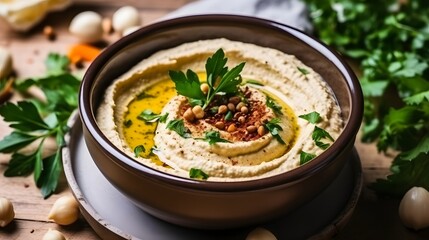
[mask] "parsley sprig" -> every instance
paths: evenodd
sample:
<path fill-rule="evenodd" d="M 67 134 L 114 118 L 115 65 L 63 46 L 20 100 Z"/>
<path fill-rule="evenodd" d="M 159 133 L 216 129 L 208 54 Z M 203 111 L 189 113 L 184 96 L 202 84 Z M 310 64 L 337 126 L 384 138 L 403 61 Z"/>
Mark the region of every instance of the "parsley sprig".
<path fill-rule="evenodd" d="M 212 145 L 219 142 L 231 142 L 225 139 L 221 138 L 220 133 L 217 131 L 207 131 L 209 132 L 205 132 L 205 137 L 202 139 L 209 143 L 209 145 Z"/>
<path fill-rule="evenodd" d="M 199 179 L 205 180 L 208 179 L 209 175 L 205 173 L 205 172 L 200 169 L 195 168 L 191 168 L 189 172 L 189 176 L 190 178 Z"/>
<path fill-rule="evenodd" d="M 166 126 L 167 129 L 174 131 L 184 138 L 190 138 L 191 136 L 189 129 L 186 128 L 184 124 L 184 120 L 182 119 L 175 119 L 170 121 L 169 121 Z"/>
<path fill-rule="evenodd" d="M 238 87 L 241 82 L 241 78 L 240 74 L 245 64 L 244 62 L 236 66 L 229 70 L 226 65 L 227 61 L 223 49 L 218 49 L 212 56 L 208 58 L 205 65 L 207 78 L 206 81 L 209 87 L 207 94 L 205 96 L 200 87 L 201 83 L 197 74 L 190 69 L 186 71 L 186 75 L 183 71 L 169 71 L 170 77 L 175 84 L 176 90 L 179 94 L 189 98 L 192 103 L 197 102 L 201 104 L 203 109 L 207 108 L 216 95 L 235 94 L 238 92 Z"/>
<path fill-rule="evenodd" d="M 279 133 L 279 132 L 283 130 L 281 126 L 278 124 L 282 121 L 281 120 L 277 118 L 274 118 L 270 120 L 270 121 L 265 124 L 264 125 L 264 126 L 271 134 L 276 140 L 282 144 L 285 144 L 284 140 L 281 137 Z"/>
<path fill-rule="evenodd" d="M 8 102 L 0 107 L 0 114 L 13 130 L 10 134 L 4 137 L 0 142 L 0 153 L 12 153 L 8 167 L 4 173 L 6 177 L 30 175 L 33 171 L 36 185 L 41 188 L 41 192 L 44 198 L 48 197 L 56 190 L 62 169 L 62 158 L 61 149 L 65 144 L 64 136 L 69 129 L 67 122 L 72 113 L 77 107 L 77 93 L 81 81 L 71 74 L 67 69 L 69 62 L 67 57 L 57 54 L 50 53 L 45 62 L 47 72 L 47 76 L 37 79 L 29 79 L 22 81 L 15 86 L 18 91 L 24 92 L 31 86 L 36 86 L 40 88 L 46 97 L 46 101 L 42 101 L 37 99 L 32 99 L 15 103 Z M 54 153 L 48 156 L 44 156 L 43 151 L 45 144 L 47 138 L 55 138 L 57 147 Z M 32 143 L 38 144 L 36 150 L 28 155 L 21 153 L 22 149 Z"/>
<path fill-rule="evenodd" d="M 376 142 L 379 151 L 396 150 L 398 154 L 393 161 L 391 167 L 391 175 L 384 179 L 379 179 L 372 186 L 378 193 L 396 196 L 402 196 L 411 186 L 422 186 L 429 190 L 429 180 L 427 176 L 429 169 L 429 90 L 429 35 L 427 11 L 429 7 L 429 2 L 425 0 L 401 1 L 387 0 L 381 5 L 376 1 L 360 1 L 346 0 L 328 1 L 306 0 L 316 30 L 315 34 L 325 42 L 359 63 L 362 74 L 360 81 L 363 89 L 365 100 L 365 107 L 362 140 L 366 142 Z"/>
<path fill-rule="evenodd" d="M 159 114 L 155 114 L 151 109 L 144 109 L 137 117 L 137 118 L 145 121 L 146 122 L 154 122 L 158 121 L 162 123 L 165 123 L 167 118 L 169 114 L 168 113 L 162 114 L 164 115 Z"/>

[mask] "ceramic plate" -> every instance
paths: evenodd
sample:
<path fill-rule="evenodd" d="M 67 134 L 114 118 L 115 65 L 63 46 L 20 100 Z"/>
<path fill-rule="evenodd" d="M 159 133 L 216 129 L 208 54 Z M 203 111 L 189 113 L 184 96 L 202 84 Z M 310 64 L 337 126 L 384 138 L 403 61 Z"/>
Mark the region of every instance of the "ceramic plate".
<path fill-rule="evenodd" d="M 277 238 L 286 240 L 311 238 L 316 239 L 329 239 L 336 235 L 350 219 L 359 197 L 362 185 L 362 172 L 359 157 L 355 150 L 338 176 L 325 190 L 312 200 L 294 211 L 278 219 L 256 226 L 224 231 L 207 231 L 191 229 L 178 226 L 160 220 L 146 213 L 137 207 L 110 184 L 98 169 L 88 151 L 83 138 L 81 125 L 80 121 L 76 121 L 72 126 L 70 133 L 67 138 L 68 146 L 63 149 L 63 160 L 66 177 L 72 191 L 79 202 L 82 214 L 98 235 L 103 239 L 144 239 L 153 240 L 176 239 L 203 239 L 207 240 L 214 239 L 245 239 L 249 232 L 257 227 L 263 227 L 272 232 Z M 173 198 L 170 204 L 174 204 Z"/>

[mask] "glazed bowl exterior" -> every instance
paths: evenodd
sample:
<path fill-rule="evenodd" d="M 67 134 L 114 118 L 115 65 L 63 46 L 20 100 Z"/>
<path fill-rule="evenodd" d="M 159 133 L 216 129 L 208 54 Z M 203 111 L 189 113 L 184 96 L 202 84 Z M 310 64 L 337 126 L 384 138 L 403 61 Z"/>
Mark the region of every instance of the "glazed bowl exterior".
<path fill-rule="evenodd" d="M 363 105 L 362 94 L 358 81 L 352 71 L 340 56 L 315 39 L 294 28 L 274 22 L 249 17 L 226 15 L 199 15 L 169 20 L 152 24 L 127 36 L 110 46 L 91 64 L 84 77 L 79 95 L 79 109 L 85 141 L 94 162 L 109 182 L 144 211 L 166 221 L 183 226 L 205 229 L 225 229 L 260 223 L 285 214 L 309 201 L 332 182 L 350 157 L 354 143 L 362 118 Z M 107 87 L 119 76 L 143 59 L 160 50 L 177 46 L 183 43 L 212 38 L 225 38 L 272 48 L 297 56 L 300 60 L 320 74 L 331 87 L 338 101 L 344 122 L 344 130 L 338 138 L 327 150 L 307 164 L 285 173 L 262 179 L 237 182 L 220 182 L 202 181 L 170 175 L 143 165 L 133 160 L 112 144 L 103 134 L 97 125 L 95 114 Z"/>

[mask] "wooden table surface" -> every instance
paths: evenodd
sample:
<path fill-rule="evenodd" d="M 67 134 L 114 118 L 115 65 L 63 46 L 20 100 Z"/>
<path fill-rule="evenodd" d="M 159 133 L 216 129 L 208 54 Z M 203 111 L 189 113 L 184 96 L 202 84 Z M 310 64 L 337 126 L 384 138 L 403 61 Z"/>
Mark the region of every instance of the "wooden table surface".
<path fill-rule="evenodd" d="M 49 52 L 66 53 L 71 44 L 77 43 L 76 39 L 67 32 L 68 25 L 73 16 L 82 11 L 89 10 L 98 11 L 103 17 L 111 17 L 114 11 L 120 6 L 128 4 L 137 7 L 140 11 L 145 26 L 192 0 L 146 0 L 136 1 L 93 0 L 89 1 L 81 0 L 75 0 L 72 6 L 61 12 L 49 14 L 42 23 L 27 33 L 17 33 L 9 29 L 5 23 L 0 22 L 0 45 L 11 50 L 14 62 L 14 69 L 19 78 L 41 76 L 44 72 L 44 66 L 43 61 Z M 406 228 L 401 224 L 397 211 L 400 200 L 379 198 L 366 186 L 371 182 L 387 174 L 392 156 L 386 156 L 377 152 L 374 144 L 363 144 L 357 139 L 356 146 L 363 166 L 364 186 L 361 196 L 352 218 L 343 231 L 339 233 L 336 239 L 429 239 L 429 230 L 415 231 Z M 58 192 L 45 201 L 33 181 L 33 176 L 8 178 L 4 177 L 3 173 L 7 167 L 9 156 L 0 154 L 0 196 L 8 198 L 13 202 L 16 215 L 14 221 L 6 227 L 0 229 L 0 239 L 21 239 L 25 240 L 40 239 L 49 228 L 56 229 L 62 232 L 69 240 L 78 239 L 99 239 L 96 234 L 82 217 L 71 226 L 59 226 L 46 218 L 54 201 L 59 197 L 70 193 L 64 176 L 60 183 Z M 51 25 L 57 33 L 56 41 L 49 41 L 42 33 L 45 25 Z M 0 119 L 0 139 L 11 131 L 4 122 Z M 112 42 L 120 37 L 113 34 L 106 37 L 107 42 Z M 14 101 L 20 99 L 18 95 L 14 94 L 10 100 Z"/>

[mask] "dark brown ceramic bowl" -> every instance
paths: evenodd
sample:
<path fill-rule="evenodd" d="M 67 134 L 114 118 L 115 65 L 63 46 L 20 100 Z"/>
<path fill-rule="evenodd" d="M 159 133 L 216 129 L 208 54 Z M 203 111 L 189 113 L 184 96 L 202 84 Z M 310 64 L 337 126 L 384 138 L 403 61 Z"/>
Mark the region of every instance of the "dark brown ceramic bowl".
<path fill-rule="evenodd" d="M 362 119 L 363 103 L 361 89 L 355 75 L 340 56 L 315 39 L 291 27 L 270 21 L 247 17 L 224 15 L 200 15 L 169 20 L 150 25 L 120 40 L 106 49 L 90 66 L 84 77 L 79 95 L 79 107 L 85 140 L 91 156 L 102 173 L 113 185 L 143 210 L 166 221 L 184 226 L 207 229 L 225 229 L 263 222 L 284 214 L 305 203 L 322 191 L 337 175 L 351 155 L 354 141 Z M 171 175 L 152 169 L 133 160 L 112 144 L 103 134 L 97 125 L 94 115 L 106 89 L 113 80 L 143 59 L 160 50 L 173 47 L 183 43 L 204 39 L 211 39 L 220 37 L 277 49 L 286 53 L 294 55 L 321 75 L 333 89 L 341 109 L 345 125 L 342 133 L 330 148 L 307 164 L 286 173 L 258 180 L 235 182 L 215 182 L 194 180 Z"/>

